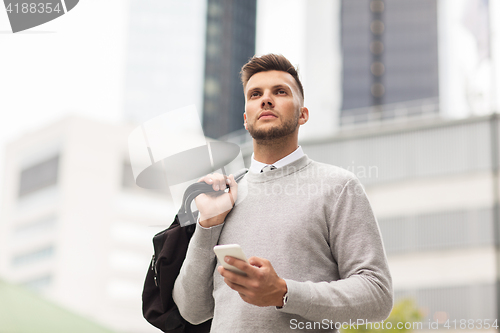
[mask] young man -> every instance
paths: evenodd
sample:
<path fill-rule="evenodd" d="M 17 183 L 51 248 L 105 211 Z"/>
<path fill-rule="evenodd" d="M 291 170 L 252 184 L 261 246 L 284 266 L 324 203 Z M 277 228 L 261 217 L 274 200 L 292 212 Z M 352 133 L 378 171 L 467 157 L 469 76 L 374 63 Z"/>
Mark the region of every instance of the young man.
<path fill-rule="evenodd" d="M 303 105 L 304 97 L 303 88 L 295 69 L 287 59 L 280 55 L 270 54 L 252 58 L 242 69 L 242 79 L 246 103 L 243 123 L 253 138 L 254 151 L 249 172 L 238 185 L 231 174 L 227 179 L 221 174 L 212 174 L 199 179 L 212 185 L 219 195 L 200 195 L 196 201 L 200 216 L 184 262 L 174 287 L 173 296 L 181 314 L 187 321 L 197 324 L 213 318 L 212 332 L 284 332 L 296 329 L 305 329 L 309 332 L 335 332 L 341 323 L 355 323 L 359 319 L 367 321 L 381 321 L 389 315 L 393 305 L 392 283 L 378 226 L 363 188 L 352 173 L 337 167 L 316 162 L 309 159 L 298 145 L 298 129 L 308 121 L 309 111 Z M 249 264 L 232 257 L 225 257 L 227 262 L 245 272 L 246 276 L 231 272 L 219 266 L 212 247 L 219 244 L 239 244 L 249 257 Z M 238 201 L 238 192 L 246 194 L 244 200 Z M 229 193 L 223 193 L 227 182 L 230 187 Z"/>

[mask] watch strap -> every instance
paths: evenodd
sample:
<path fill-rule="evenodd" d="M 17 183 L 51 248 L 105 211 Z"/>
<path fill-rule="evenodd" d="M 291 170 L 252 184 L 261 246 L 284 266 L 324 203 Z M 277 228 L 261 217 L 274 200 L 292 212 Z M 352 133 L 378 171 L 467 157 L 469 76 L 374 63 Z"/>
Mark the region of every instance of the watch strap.
<path fill-rule="evenodd" d="M 288 296 L 289 298 L 288 290 L 283 297 L 283 305 L 281 306 L 276 306 L 276 309 L 283 309 L 286 305 L 288 301 Z"/>

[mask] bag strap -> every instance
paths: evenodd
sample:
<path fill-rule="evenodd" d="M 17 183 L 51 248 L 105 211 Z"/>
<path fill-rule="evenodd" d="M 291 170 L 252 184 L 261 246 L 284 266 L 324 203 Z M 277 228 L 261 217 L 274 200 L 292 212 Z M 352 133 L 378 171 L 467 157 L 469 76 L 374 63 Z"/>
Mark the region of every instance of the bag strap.
<path fill-rule="evenodd" d="M 205 183 L 196 183 L 191 185 L 186 189 L 181 209 L 171 225 L 167 229 L 160 232 L 153 237 L 154 252 L 144 285 L 142 297 L 143 303 L 143 314 L 145 319 L 154 326 L 165 332 L 176 333 L 209 333 L 211 325 L 211 319 L 199 325 L 192 325 L 184 320 L 180 314 L 172 298 L 173 285 L 178 275 L 186 254 L 187 247 L 195 228 L 197 211 L 191 212 L 190 206 L 192 201 L 199 194 L 213 191 L 212 186 Z M 249 170 L 244 169 L 235 174 L 235 179 L 238 183 Z M 182 226 L 180 219 L 181 214 L 186 222 L 190 222 Z"/>
<path fill-rule="evenodd" d="M 204 193 L 215 192 L 210 184 L 203 182 L 198 182 L 188 186 L 184 193 L 182 204 L 177 214 L 181 227 L 185 227 L 196 223 L 196 219 L 194 215 L 198 213 L 198 211 L 192 212 L 191 209 L 191 202 L 200 194 Z M 245 168 L 235 173 L 234 178 L 237 183 L 245 176 L 248 171 L 249 170 Z M 229 185 L 226 185 L 226 188 L 229 188 Z"/>

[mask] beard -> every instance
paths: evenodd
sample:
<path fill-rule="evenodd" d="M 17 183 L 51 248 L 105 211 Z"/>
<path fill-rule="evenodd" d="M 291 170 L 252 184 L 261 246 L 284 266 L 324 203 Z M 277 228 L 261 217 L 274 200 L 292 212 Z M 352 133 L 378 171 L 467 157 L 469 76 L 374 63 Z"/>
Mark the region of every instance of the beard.
<path fill-rule="evenodd" d="M 297 129 L 300 112 L 297 112 L 293 119 L 289 119 L 280 125 L 276 126 L 272 126 L 271 128 L 265 129 L 255 129 L 253 124 L 248 124 L 248 131 L 254 140 L 263 141 L 274 140 L 285 137 L 293 133 Z"/>

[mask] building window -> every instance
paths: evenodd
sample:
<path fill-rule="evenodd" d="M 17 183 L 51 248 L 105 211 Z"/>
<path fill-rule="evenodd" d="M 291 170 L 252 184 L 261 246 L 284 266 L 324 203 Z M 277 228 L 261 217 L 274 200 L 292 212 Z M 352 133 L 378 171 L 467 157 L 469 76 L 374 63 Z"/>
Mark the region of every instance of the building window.
<path fill-rule="evenodd" d="M 58 179 L 58 175 L 59 155 L 52 158 L 37 164 L 21 171 L 19 189 L 19 197 L 26 195 L 52 185 L 56 184 Z"/>
<path fill-rule="evenodd" d="M 31 289 L 38 290 L 45 288 L 51 285 L 52 281 L 53 280 L 52 275 L 45 275 L 30 280 L 23 283 L 22 285 L 26 287 Z"/>
<path fill-rule="evenodd" d="M 16 226 L 14 230 L 14 236 L 17 238 L 22 238 L 36 236 L 46 232 L 51 231 L 54 229 L 56 222 L 56 215 L 50 215 L 35 221 L 21 224 Z"/>
<path fill-rule="evenodd" d="M 12 266 L 20 266 L 29 264 L 33 264 L 47 259 L 54 255 L 54 245 L 50 245 L 45 247 L 29 252 L 17 255 L 12 258 Z"/>

